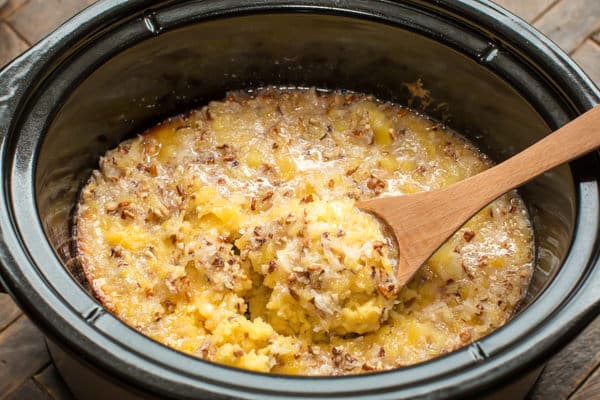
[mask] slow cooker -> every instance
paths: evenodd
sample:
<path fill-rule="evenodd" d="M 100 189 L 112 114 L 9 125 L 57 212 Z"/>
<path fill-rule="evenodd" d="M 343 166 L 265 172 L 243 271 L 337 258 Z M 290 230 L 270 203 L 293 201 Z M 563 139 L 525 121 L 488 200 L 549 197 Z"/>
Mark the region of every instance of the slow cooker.
<path fill-rule="evenodd" d="M 302 377 L 259 374 L 209 363 L 172 350 L 134 331 L 102 308 L 85 283 L 73 255 L 72 213 L 80 189 L 102 154 L 122 140 L 169 116 L 222 97 L 227 90 L 273 85 L 355 90 L 404 104 L 441 120 L 473 140 L 498 162 L 509 157 L 600 102 L 600 91 L 558 47 L 520 19 L 486 0 L 414 0 L 392 1 L 360 0 L 160 0 L 101 0 L 70 20 L 0 72 L 0 230 L 0 280 L 46 336 L 55 364 L 78 399 L 301 399 L 363 399 L 522 398 L 546 360 L 577 334 L 600 311 L 600 270 L 598 256 L 600 162 L 597 152 L 548 172 L 520 189 L 532 214 L 536 237 L 536 268 L 530 289 L 514 319 L 497 331 L 453 353 L 417 365 L 386 372 L 346 377 Z"/>

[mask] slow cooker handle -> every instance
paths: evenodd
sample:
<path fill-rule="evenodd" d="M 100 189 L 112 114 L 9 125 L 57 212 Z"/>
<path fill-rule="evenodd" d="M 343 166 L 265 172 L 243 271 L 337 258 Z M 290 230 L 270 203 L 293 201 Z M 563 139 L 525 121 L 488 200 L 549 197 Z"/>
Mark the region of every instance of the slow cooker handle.
<path fill-rule="evenodd" d="M 573 324 L 578 326 L 582 329 L 595 318 L 600 316 L 600 250 L 596 250 L 596 254 L 593 255 L 593 266 L 590 268 L 588 276 L 583 278 L 581 285 L 574 297 L 570 299 L 568 303 L 560 312 L 564 318 L 565 324 Z"/>
<path fill-rule="evenodd" d="M 24 96 L 23 87 L 26 87 L 26 82 L 30 81 L 36 73 L 35 69 L 35 65 L 40 56 L 40 46 L 36 45 L 7 65 L 4 69 L 0 69 L 0 148 L 4 148 L 16 111 Z M 2 276 L 0 272 L 0 293 L 8 293 Z M 0 227 L 0 237 L 4 228 Z M 6 172 L 2 168 L 2 175 Z M 0 179 L 4 180 L 2 176 Z"/>
<path fill-rule="evenodd" d="M 573 310 L 579 317 L 585 319 L 587 315 L 590 318 L 597 318 L 600 314 L 600 265 L 597 264 L 592 272 L 594 275 L 584 284 L 588 287 L 582 289 L 581 293 L 580 300 L 575 300 L 572 302 Z"/>

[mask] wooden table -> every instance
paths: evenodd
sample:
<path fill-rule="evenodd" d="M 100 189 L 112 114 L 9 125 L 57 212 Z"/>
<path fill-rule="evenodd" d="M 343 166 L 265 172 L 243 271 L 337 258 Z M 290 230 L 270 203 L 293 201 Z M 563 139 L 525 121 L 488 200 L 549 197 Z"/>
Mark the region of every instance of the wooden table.
<path fill-rule="evenodd" d="M 73 398 L 57 373 L 47 353 L 43 336 L 6 294 L 0 294 L 0 400 L 64 400 Z M 600 84 L 600 0 L 496 0 L 500 4 L 525 19 L 550 37 L 572 56 L 595 81 Z M 542 375 L 529 395 L 530 400 L 548 399 L 553 400 L 570 399 L 577 400 L 600 399 L 600 316 L 569 345 L 548 363 Z M 0 66 L 4 65 L 76 12 L 95 1 L 93 0 L 8 0 L 7 4 L 0 8 Z"/>

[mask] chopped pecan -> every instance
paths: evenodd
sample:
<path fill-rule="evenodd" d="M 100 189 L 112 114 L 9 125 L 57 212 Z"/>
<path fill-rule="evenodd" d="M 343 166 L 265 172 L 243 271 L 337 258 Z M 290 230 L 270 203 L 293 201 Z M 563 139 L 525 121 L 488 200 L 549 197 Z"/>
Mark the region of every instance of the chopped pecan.
<path fill-rule="evenodd" d="M 133 219 L 135 218 L 135 214 L 130 210 L 129 209 L 125 209 L 121 211 L 121 217 L 122 219 L 126 219 L 128 218 Z"/>
<path fill-rule="evenodd" d="M 459 336 L 462 343 L 468 343 L 471 341 L 472 337 L 471 332 L 468 330 L 464 330 L 459 333 Z"/>
<path fill-rule="evenodd" d="M 294 300 L 298 301 L 300 298 L 299 294 L 292 288 L 289 288 L 289 292 L 291 296 Z"/>
<path fill-rule="evenodd" d="M 266 192 L 264 196 L 263 196 L 261 200 L 263 201 L 263 202 L 268 200 L 272 198 L 274 194 L 274 192 L 273 191 L 270 191 Z"/>
<path fill-rule="evenodd" d="M 118 203 L 116 202 L 108 202 L 105 207 L 105 209 L 107 213 L 111 213 L 115 212 L 118 208 Z"/>
<path fill-rule="evenodd" d="M 377 287 L 379 291 L 385 298 L 389 299 L 394 298 L 398 291 L 398 289 L 393 281 L 388 277 L 385 281 L 379 283 Z"/>
<path fill-rule="evenodd" d="M 383 249 L 385 245 L 385 243 L 381 241 L 377 240 L 378 241 L 374 241 L 373 245 L 373 249 L 381 256 L 383 256 Z"/>
<path fill-rule="evenodd" d="M 378 370 L 377 366 L 374 365 L 369 362 L 366 362 L 362 364 L 361 368 L 365 371 L 373 371 Z"/>
<path fill-rule="evenodd" d="M 373 190 L 376 194 L 380 194 L 385 189 L 386 185 L 386 183 L 382 180 L 373 175 L 372 175 L 368 178 L 367 183 L 367 187 L 371 190 Z"/>
<path fill-rule="evenodd" d="M 312 194 L 308 194 L 310 195 L 305 196 L 301 199 L 301 203 L 310 203 L 314 201 L 313 195 Z"/>
<path fill-rule="evenodd" d="M 352 175 L 358 170 L 359 166 L 355 166 L 357 167 L 354 167 L 346 171 L 345 174 L 346 176 L 350 176 Z"/>
<path fill-rule="evenodd" d="M 466 230 L 463 234 L 463 239 L 464 237 L 465 241 L 470 242 L 473 238 L 475 236 L 475 232 L 472 230 Z"/>
<path fill-rule="evenodd" d="M 111 257 L 120 258 L 123 256 L 122 250 L 123 250 L 121 246 L 115 246 L 110 249 L 110 255 Z"/>
<path fill-rule="evenodd" d="M 275 260 L 271 260 L 269 263 L 268 269 L 268 273 L 271 273 L 275 271 L 277 267 L 277 262 Z"/>
<path fill-rule="evenodd" d="M 472 280 L 474 279 L 474 275 L 470 270 L 465 264 L 463 261 L 461 264 L 461 266 L 463 270 L 470 279 Z"/>
<path fill-rule="evenodd" d="M 184 236 L 181 232 L 176 232 L 178 233 L 171 234 L 169 237 L 172 243 L 175 244 L 183 240 Z"/>
<path fill-rule="evenodd" d="M 209 353 L 210 342 L 208 341 L 204 341 L 200 347 L 199 350 L 203 358 L 207 358 Z"/>
<path fill-rule="evenodd" d="M 175 303 L 168 299 L 167 299 L 162 302 L 163 309 L 164 308 L 166 313 L 172 313 L 175 309 Z"/>
<path fill-rule="evenodd" d="M 236 160 L 236 158 L 235 154 L 231 153 L 227 153 L 223 156 L 223 160 L 226 161 L 232 161 Z"/>
<path fill-rule="evenodd" d="M 212 263 L 212 265 L 218 268 L 220 268 L 224 266 L 224 262 L 222 258 L 218 256 L 216 257 L 215 257 Z"/>
<path fill-rule="evenodd" d="M 285 224 L 288 225 L 296 221 L 298 219 L 292 214 L 288 214 L 288 215 L 285 220 Z"/>

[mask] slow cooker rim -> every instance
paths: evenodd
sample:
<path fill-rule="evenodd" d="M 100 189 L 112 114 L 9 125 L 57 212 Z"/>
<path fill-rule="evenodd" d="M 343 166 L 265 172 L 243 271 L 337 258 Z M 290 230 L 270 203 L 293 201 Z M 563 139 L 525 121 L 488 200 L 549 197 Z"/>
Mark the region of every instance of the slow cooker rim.
<path fill-rule="evenodd" d="M 2 253 L 2 257 L 3 261 L 10 261 L 11 255 L 10 257 L 10 252 L 6 251 Z M 19 288 L 19 284 L 15 285 L 16 281 L 12 281 L 10 287 L 13 292 L 14 292 L 19 290 L 14 290 Z M 580 108 L 584 108 L 588 106 L 585 102 L 580 101 L 577 108 L 582 109 Z M 594 89 L 593 87 L 589 88 L 588 88 L 590 92 L 589 98 L 587 100 L 593 99 Z M 6 146 L 4 146 L 5 142 L 4 140 L 3 143 L 3 147 L 2 149 L 4 157 L 6 154 Z M 3 208 L 2 213 L 3 213 L 2 218 L 6 221 L 7 221 L 5 213 L 5 211 Z M 9 191 L 8 188 L 4 187 L 5 194 Z M 136 3 L 146 3 L 141 1 L 140 1 Z M 4 230 L 6 225 L 3 225 L 3 230 Z M 96 5 L 98 6 L 93 6 L 96 7 L 100 7 L 100 5 Z M 60 42 L 56 39 L 56 43 Z M 597 102 L 598 98 L 596 95 L 596 100 Z M 347 2 L 352 4 L 352 1 Z M 7 244 L 3 243 L 4 247 Z M 2 201 L 6 200 L 4 197 Z M 329 378 L 322 378 L 325 379 L 331 379 Z M 65 29 L 65 27 L 64 27 L 60 29 Z M 29 263 L 32 260 L 28 260 Z M 90 12 L 90 14 L 94 14 L 92 13 Z M 581 85 L 581 81 L 580 79 L 580 83 Z M 5 250 L 9 250 L 7 249 L 5 248 Z M 582 80 L 585 81 L 585 79 Z M 577 77 L 580 78 L 582 77 Z"/>

